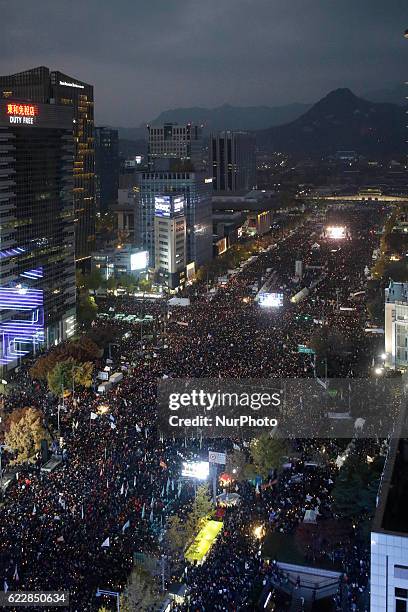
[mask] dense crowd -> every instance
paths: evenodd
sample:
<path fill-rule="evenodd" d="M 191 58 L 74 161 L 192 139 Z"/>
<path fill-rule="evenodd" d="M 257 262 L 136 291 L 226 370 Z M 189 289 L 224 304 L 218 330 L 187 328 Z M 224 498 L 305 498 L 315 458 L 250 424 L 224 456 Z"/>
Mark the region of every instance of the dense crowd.
<path fill-rule="evenodd" d="M 366 346 L 363 329 L 364 309 L 352 301 L 350 294 L 364 287 L 364 266 L 370 264 L 371 254 L 378 238 L 366 229 L 378 227 L 382 213 L 374 207 L 371 212 L 354 210 L 347 216 L 353 237 L 338 245 L 320 242 L 312 219 L 290 234 L 239 272 L 224 286 L 214 286 L 215 292 L 194 286 L 185 290 L 192 304 L 185 308 L 170 308 L 163 302 L 137 301 L 132 297 L 105 298 L 99 306 L 105 313 L 153 314 L 152 339 L 142 338 L 137 327 L 121 322 L 115 323 L 121 339 L 112 350 L 113 369 L 126 372 L 123 381 L 101 398 L 94 389 L 75 392 L 75 399 L 66 399 L 66 412 L 61 413 L 61 439 L 55 441 L 64 451 L 63 465 L 49 475 L 40 470 L 41 461 L 20 467 L 16 484 L 9 489 L 0 510 L 0 566 L 8 590 L 70 590 L 72 612 L 85 612 L 98 609 L 97 587 L 123 591 L 132 565 L 134 552 L 161 554 L 158 535 L 164 529 L 167 517 L 190 499 L 194 489 L 180 478 L 181 462 L 193 452 L 204 454 L 209 442 L 159 438 L 156 429 L 156 381 L 164 377 L 227 378 L 312 377 L 315 369 L 311 357 L 297 351 L 298 344 L 307 344 L 315 328 L 326 322 L 349 343 L 347 357 L 336 364 L 336 376 L 356 376 L 368 368 L 361 347 Z M 255 519 L 284 533 L 292 533 L 309 505 L 319 498 L 322 509 L 330 510 L 331 467 L 327 466 L 311 477 L 307 487 L 293 483 L 291 470 L 280 479 L 278 486 L 261 492 L 253 484 L 240 485 L 241 507 L 227 511 L 223 532 L 203 566 L 188 567 L 185 574 L 191 610 L 234 610 L 249 607 L 255 583 L 263 576 L 265 582 L 271 570 L 265 567 L 257 544 L 249 532 Z M 38 406 L 54 429 L 56 424 L 56 401 L 38 381 L 30 381 L 27 366 L 22 366 L 10 381 L 15 388 L 6 400 L 6 412 L 27 405 Z M 265 282 L 267 268 L 272 268 L 278 282 L 275 291 L 284 293 L 284 306 L 276 311 L 261 308 L 252 300 L 251 286 Z M 349 578 L 347 587 L 351 606 L 361 590 L 367 590 L 367 556 L 356 566 L 346 551 L 344 561 Z M 289 298 L 304 285 L 295 277 L 295 259 L 303 259 L 306 286 L 316 285 L 305 300 L 295 306 Z M 351 315 L 344 315 L 336 305 L 356 307 Z M 313 499 L 306 502 L 306 490 L 311 491 Z M 219 442 L 220 447 L 228 449 L 230 442 Z M 301 452 L 307 449 L 306 443 L 299 442 Z M 102 404 L 109 407 L 105 414 L 99 409 Z"/>

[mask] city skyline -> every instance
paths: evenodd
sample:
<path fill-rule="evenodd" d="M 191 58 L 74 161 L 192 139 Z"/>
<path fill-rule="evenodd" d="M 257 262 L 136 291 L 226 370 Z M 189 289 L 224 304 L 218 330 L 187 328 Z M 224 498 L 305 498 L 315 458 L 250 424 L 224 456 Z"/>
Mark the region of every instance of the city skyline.
<path fill-rule="evenodd" d="M 105 3 L 88 2 L 81 12 L 43 0 L 35 5 L 24 3 L 24 10 L 17 14 L 12 6 L 3 9 L 5 23 L 9 24 L 3 40 L 0 64 L 0 74 L 10 74 L 42 65 L 76 75 L 78 79 L 95 84 L 96 123 L 114 126 L 138 126 L 170 108 L 195 106 L 214 107 L 227 103 L 239 106 L 282 105 L 294 102 L 312 103 L 336 87 L 349 87 L 358 94 L 384 87 L 384 82 L 378 83 L 378 74 L 387 74 L 385 85 L 404 82 L 404 42 L 402 33 L 406 9 L 402 0 L 394 0 L 390 11 L 386 14 L 380 1 L 336 4 L 315 1 L 305 14 L 302 1 L 296 0 L 289 5 L 282 0 L 274 3 L 260 0 L 254 5 L 245 0 L 205 3 L 178 1 L 169 5 L 159 1 L 152 6 L 140 7 L 125 1 L 119 11 Z M 75 46 L 71 41 L 75 31 Z"/>
<path fill-rule="evenodd" d="M 378 0 L 222 0 L 111 4 L 106 1 L 21 3 L 3 8 L 0 65 L 0 560 L 0 608 L 81 612 L 408 612 L 408 421 L 406 383 L 408 368 L 408 160 L 407 156 L 406 1 L 392 0 L 386 7 Z"/>

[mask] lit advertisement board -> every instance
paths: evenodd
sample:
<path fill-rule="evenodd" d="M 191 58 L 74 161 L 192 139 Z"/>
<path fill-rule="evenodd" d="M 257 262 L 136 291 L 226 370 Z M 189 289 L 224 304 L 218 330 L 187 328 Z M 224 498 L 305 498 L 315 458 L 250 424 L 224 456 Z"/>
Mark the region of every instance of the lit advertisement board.
<path fill-rule="evenodd" d="M 184 211 L 184 199 L 182 196 L 178 196 L 173 198 L 173 213 L 176 214 L 182 214 Z"/>
<path fill-rule="evenodd" d="M 260 306 L 268 308 L 281 308 L 283 305 L 283 293 L 265 293 L 267 292 L 259 294 L 259 302 Z"/>
<path fill-rule="evenodd" d="M 33 104 L 9 102 L 7 103 L 6 112 L 9 119 L 9 124 L 15 124 L 34 125 L 35 118 L 38 114 L 38 106 Z"/>
<path fill-rule="evenodd" d="M 161 196 L 155 196 L 155 216 L 169 218 L 175 216 L 182 215 L 184 212 L 184 207 L 185 201 L 183 196 L 177 196 L 163 195 Z"/>
<path fill-rule="evenodd" d="M 33 128 L 46 128 L 69 129 L 72 133 L 72 124 L 73 114 L 72 107 L 49 104 L 33 103 L 25 101 L 20 101 L 8 99 L 0 100 L 0 127 Z"/>
<path fill-rule="evenodd" d="M 171 213 L 171 196 L 155 196 L 155 215 L 161 217 L 170 217 Z"/>
<path fill-rule="evenodd" d="M 330 239 L 337 240 L 341 240 L 345 238 L 346 236 L 346 228 L 343 226 L 330 226 L 326 228 L 326 236 Z"/>
<path fill-rule="evenodd" d="M 209 474 L 209 461 L 203 461 L 195 462 L 189 461 L 191 462 L 183 462 L 182 467 L 182 476 L 185 477 L 196 478 L 200 480 L 204 480 L 208 478 Z"/>
<path fill-rule="evenodd" d="M 149 251 L 142 251 L 140 252 L 132 253 L 130 257 L 130 267 L 131 271 L 144 270 L 148 268 L 149 262 Z"/>

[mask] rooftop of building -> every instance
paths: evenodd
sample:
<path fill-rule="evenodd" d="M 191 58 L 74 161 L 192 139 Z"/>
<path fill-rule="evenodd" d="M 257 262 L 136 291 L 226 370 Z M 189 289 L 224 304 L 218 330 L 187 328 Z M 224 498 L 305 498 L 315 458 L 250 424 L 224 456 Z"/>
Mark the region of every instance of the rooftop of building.
<path fill-rule="evenodd" d="M 212 197 L 213 210 L 224 211 L 228 210 L 233 211 L 241 211 L 245 210 L 256 211 L 277 210 L 281 205 L 278 196 L 272 192 L 262 192 L 253 190 L 255 191 L 248 192 L 241 192 L 221 194 L 214 194 Z"/>
<path fill-rule="evenodd" d="M 388 303 L 408 303 L 408 282 L 396 282 L 391 280 L 389 286 L 385 290 L 385 301 Z"/>
<path fill-rule="evenodd" d="M 393 438 L 390 443 L 390 446 L 383 474 L 376 513 L 373 523 L 372 531 L 377 532 L 384 532 L 399 535 L 408 535 L 408 518 L 407 514 L 408 500 L 408 439 L 404 438 Z"/>

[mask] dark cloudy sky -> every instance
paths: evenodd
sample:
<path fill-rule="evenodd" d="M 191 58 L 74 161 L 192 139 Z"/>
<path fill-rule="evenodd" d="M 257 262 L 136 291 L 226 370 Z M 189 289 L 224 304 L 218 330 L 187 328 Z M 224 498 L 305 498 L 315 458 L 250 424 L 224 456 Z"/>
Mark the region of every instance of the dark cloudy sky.
<path fill-rule="evenodd" d="M 60 70 L 95 85 L 96 117 L 99 124 L 134 126 L 153 118 L 163 110 L 180 106 L 214 106 L 226 103 L 237 105 L 274 105 L 297 101 L 312 102 L 336 87 L 348 86 L 358 93 L 380 88 L 408 78 L 408 42 L 402 38 L 402 31 L 408 27 L 408 0 L 19 0 L 15 2 L 1 2 L 0 43 L 0 74 L 7 74 L 40 65 Z"/>

